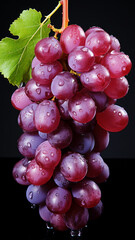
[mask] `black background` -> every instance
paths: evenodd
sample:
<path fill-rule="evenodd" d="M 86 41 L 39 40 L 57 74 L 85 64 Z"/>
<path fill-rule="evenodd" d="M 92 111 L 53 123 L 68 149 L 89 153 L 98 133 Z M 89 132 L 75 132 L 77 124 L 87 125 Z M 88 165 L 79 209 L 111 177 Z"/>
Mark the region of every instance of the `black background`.
<path fill-rule="evenodd" d="M 115 0 L 111 1 L 69 0 L 69 14 L 70 24 L 79 24 L 85 31 L 91 26 L 100 26 L 109 33 L 118 38 L 121 44 L 121 50 L 130 56 L 133 65 L 130 73 L 127 77 L 130 87 L 128 95 L 124 98 L 118 101 L 118 104 L 126 109 L 129 115 L 129 124 L 127 128 L 121 132 L 111 134 L 110 142 L 109 146 L 102 154 L 110 168 L 110 177 L 107 182 L 101 185 L 102 193 L 102 200 L 104 204 L 104 211 L 102 216 L 98 221 L 89 224 L 88 230 L 85 230 L 82 238 L 87 240 L 92 238 L 97 239 L 100 237 L 104 239 L 123 237 L 127 234 L 128 240 L 132 231 L 131 225 L 134 209 L 134 188 L 133 184 L 135 149 L 134 145 L 135 122 L 135 74 L 134 70 L 135 60 L 135 28 L 134 1 L 121 1 Z M 14 164 L 22 156 L 18 153 L 17 146 L 17 139 L 20 135 L 22 131 L 18 128 L 17 121 L 18 111 L 11 106 L 10 99 L 15 88 L 8 83 L 8 80 L 0 76 L 0 111 L 0 152 L 2 184 L 2 198 L 3 202 L 1 206 L 1 218 L 5 235 L 3 239 L 14 238 L 12 239 L 40 240 L 62 238 L 70 239 L 68 233 L 64 234 L 52 233 L 48 234 L 45 229 L 44 224 L 38 216 L 38 209 L 32 210 L 25 197 L 25 193 L 26 187 L 22 187 L 13 181 L 11 172 Z M 34 1 L 36 0 L 18 1 L 13 0 L 10 4 L 6 1 L 2 3 L 0 11 L 0 38 L 10 35 L 8 30 L 10 25 L 19 15 L 24 9 L 33 8 L 42 12 L 43 16 L 47 15 L 57 4 L 58 0 L 54 0 Z M 52 23 L 59 28 L 61 24 L 61 10 L 59 10 L 52 19 Z"/>

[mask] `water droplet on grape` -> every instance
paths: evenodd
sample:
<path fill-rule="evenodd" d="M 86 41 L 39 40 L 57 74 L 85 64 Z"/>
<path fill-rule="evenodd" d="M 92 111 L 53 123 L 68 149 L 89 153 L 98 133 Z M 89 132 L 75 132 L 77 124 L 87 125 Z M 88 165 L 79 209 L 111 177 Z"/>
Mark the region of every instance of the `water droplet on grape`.
<path fill-rule="evenodd" d="M 48 112 L 45 114 L 49 117 L 50 116 L 50 112 Z"/>
<path fill-rule="evenodd" d="M 41 88 L 37 88 L 36 91 L 37 94 L 40 94 L 41 92 Z"/>
<path fill-rule="evenodd" d="M 83 52 L 88 52 L 88 48 L 84 47 L 81 49 Z"/>
<path fill-rule="evenodd" d="M 54 155 L 54 153 L 52 151 L 50 155 L 53 157 Z"/>
<path fill-rule="evenodd" d="M 29 192 L 29 198 L 32 199 L 33 197 L 33 192 Z"/>
<path fill-rule="evenodd" d="M 31 143 L 29 142 L 27 143 L 27 147 L 31 148 L 29 147 L 31 147 Z"/>
<path fill-rule="evenodd" d="M 48 66 L 47 69 L 48 72 L 51 72 L 52 70 L 52 66 Z"/>
<path fill-rule="evenodd" d="M 77 116 L 77 113 L 74 111 L 71 113 L 75 116 Z"/>
<path fill-rule="evenodd" d="M 127 71 L 126 70 L 126 66 L 123 66 L 122 69 L 123 72 Z"/>
<path fill-rule="evenodd" d="M 59 86 L 63 86 L 65 82 L 63 80 L 59 80 L 58 84 Z"/>

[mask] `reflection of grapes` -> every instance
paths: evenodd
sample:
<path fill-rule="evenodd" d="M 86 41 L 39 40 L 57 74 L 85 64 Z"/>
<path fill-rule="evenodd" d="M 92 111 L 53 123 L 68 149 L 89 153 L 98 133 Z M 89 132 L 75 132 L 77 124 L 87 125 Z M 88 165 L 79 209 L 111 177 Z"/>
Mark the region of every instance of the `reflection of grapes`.
<path fill-rule="evenodd" d="M 59 41 L 53 37 L 43 39 L 38 42 L 35 48 L 35 56 L 32 62 L 32 77 L 23 88 L 22 86 L 14 92 L 11 98 L 12 105 L 20 111 L 18 118 L 18 123 L 24 132 L 18 140 L 18 148 L 24 158 L 14 165 L 13 172 L 13 177 L 19 183 L 25 185 L 29 185 L 26 192 L 26 197 L 30 203 L 39 205 L 39 212 L 40 216 L 44 221 L 49 222 L 54 229 L 61 231 L 71 229 L 72 231 L 81 229 L 87 224 L 88 220 L 95 219 L 101 215 L 103 207 L 101 200 L 101 190 L 97 184 L 105 182 L 109 176 L 109 167 L 100 156 L 100 152 L 106 149 L 109 143 L 109 132 L 115 132 L 123 130 L 128 125 L 128 114 L 123 108 L 115 104 L 116 100 L 126 95 L 128 91 L 128 82 L 125 77 L 129 72 L 131 68 L 131 62 L 128 56 L 120 51 L 120 43 L 115 37 L 111 36 L 102 29 L 98 27 L 93 27 L 84 32 L 82 28 L 77 25 L 69 25 L 62 33 Z"/>

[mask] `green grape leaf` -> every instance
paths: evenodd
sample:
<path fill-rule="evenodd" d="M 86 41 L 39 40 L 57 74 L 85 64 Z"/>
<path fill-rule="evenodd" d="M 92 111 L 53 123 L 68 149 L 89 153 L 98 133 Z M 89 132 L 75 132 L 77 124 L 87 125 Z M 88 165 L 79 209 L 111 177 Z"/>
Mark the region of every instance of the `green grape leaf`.
<path fill-rule="evenodd" d="M 34 56 L 34 49 L 37 42 L 41 39 L 48 37 L 51 30 L 47 27 L 50 22 L 50 19 L 43 23 L 41 23 L 42 13 L 30 8 L 29 10 L 25 10 L 20 14 L 19 18 L 12 23 L 9 30 L 12 35 L 17 36 L 17 38 L 10 38 L 6 37 L 0 41 L 0 71 L 4 76 L 4 77 L 8 79 L 11 84 L 14 85 L 19 86 L 22 82 L 26 82 L 29 80 L 30 76 L 31 63 Z"/>

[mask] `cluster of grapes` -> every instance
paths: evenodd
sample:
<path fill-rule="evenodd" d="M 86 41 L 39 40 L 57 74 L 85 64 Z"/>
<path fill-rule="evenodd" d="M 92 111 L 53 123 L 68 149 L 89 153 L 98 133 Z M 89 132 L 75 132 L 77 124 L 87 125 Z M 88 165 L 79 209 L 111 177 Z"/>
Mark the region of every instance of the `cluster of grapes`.
<path fill-rule="evenodd" d="M 39 205 L 39 214 L 44 221 L 49 222 L 54 229 L 62 231 L 67 229 L 76 230 L 83 228 L 87 224 L 88 219 L 92 219 L 93 214 L 100 215 L 102 211 L 101 191 L 98 185 L 106 180 L 109 176 L 109 167 L 104 161 L 100 154 L 108 145 L 109 141 L 109 132 L 115 132 L 120 131 L 126 127 L 128 123 L 128 114 L 123 108 L 115 104 L 117 99 L 124 97 L 127 93 L 129 87 L 127 79 L 124 76 L 128 74 L 131 68 L 131 62 L 128 56 L 120 51 L 120 43 L 115 37 L 110 35 L 102 29 L 98 27 L 91 27 L 85 33 L 79 25 L 69 25 L 62 33 L 59 42 L 55 37 L 50 37 L 40 40 L 35 47 L 35 56 L 32 62 L 32 77 L 25 86 L 21 87 L 14 92 L 11 98 L 12 105 L 20 111 L 18 118 L 18 123 L 24 132 L 20 137 L 18 141 L 18 150 L 25 157 L 14 165 L 13 172 L 13 176 L 18 183 L 25 185 L 29 185 L 26 192 L 27 199 L 30 203 Z"/>

